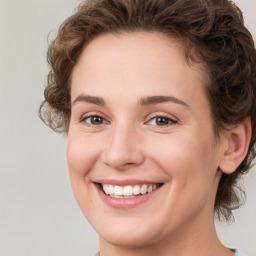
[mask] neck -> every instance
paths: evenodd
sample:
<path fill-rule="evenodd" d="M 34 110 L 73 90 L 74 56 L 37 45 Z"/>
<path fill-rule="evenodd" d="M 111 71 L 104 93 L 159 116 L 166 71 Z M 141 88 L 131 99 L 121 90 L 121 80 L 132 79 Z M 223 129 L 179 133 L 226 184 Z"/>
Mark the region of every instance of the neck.
<path fill-rule="evenodd" d="M 228 256 L 232 256 L 235 254 L 222 245 L 217 236 L 214 223 L 214 219 L 212 215 L 212 221 L 209 221 L 209 215 L 210 214 L 205 214 L 208 218 L 204 218 L 203 216 L 198 217 L 192 224 L 185 223 L 182 229 L 181 227 L 163 240 L 158 241 L 153 244 L 147 244 L 140 247 L 133 248 L 122 245 L 114 245 L 106 241 L 102 238 L 100 238 L 100 247 L 102 256 L 134 256 L 132 255 L 141 256 L 152 256 L 156 255 L 167 256 L 189 256 L 193 255 L 202 256 L 214 256 L 219 255 Z"/>

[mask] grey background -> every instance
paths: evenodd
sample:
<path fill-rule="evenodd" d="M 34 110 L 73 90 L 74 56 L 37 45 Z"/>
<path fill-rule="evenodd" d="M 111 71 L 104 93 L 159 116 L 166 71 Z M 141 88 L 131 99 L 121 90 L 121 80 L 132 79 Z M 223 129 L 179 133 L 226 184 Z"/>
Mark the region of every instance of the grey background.
<path fill-rule="evenodd" d="M 49 32 L 53 30 L 53 36 L 61 22 L 71 14 L 80 1 L 73 0 L 0 0 L 0 159 L 0 256 L 37 256 L 41 255 L 54 256 L 80 256 L 93 255 L 98 248 L 98 237 L 87 222 L 77 206 L 71 190 L 65 156 L 66 140 L 64 136 L 55 134 L 40 121 L 37 115 L 37 109 L 43 97 L 43 90 L 46 83 L 47 65 L 46 61 L 47 37 Z M 238 248 L 250 256 L 256 256 L 256 168 L 245 178 L 245 184 L 248 197 L 246 205 L 236 213 L 236 222 L 231 225 L 225 224 L 217 224 L 218 232 L 222 241 L 228 246 Z M 256 36 L 256 0 L 237 0 L 236 2 L 244 12 L 246 23 L 252 33 Z"/>

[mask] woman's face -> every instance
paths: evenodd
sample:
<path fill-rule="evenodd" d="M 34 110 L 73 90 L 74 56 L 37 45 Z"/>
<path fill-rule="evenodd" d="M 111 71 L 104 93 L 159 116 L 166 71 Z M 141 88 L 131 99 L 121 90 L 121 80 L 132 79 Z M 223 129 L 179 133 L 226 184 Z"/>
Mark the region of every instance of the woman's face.
<path fill-rule="evenodd" d="M 102 35 L 95 39 L 84 49 L 73 72 L 71 89 L 72 111 L 68 140 L 67 157 L 73 191 L 81 209 L 102 240 L 113 244 L 127 246 L 138 246 L 147 245 L 162 241 L 168 237 L 178 237 L 193 229 L 199 231 L 201 227 L 212 221 L 215 195 L 220 176 L 217 170 L 223 150 L 222 146 L 214 136 L 209 103 L 204 92 L 203 71 L 195 66 L 188 66 L 184 58 L 181 46 L 173 40 L 157 33 L 136 33 L 113 35 Z"/>

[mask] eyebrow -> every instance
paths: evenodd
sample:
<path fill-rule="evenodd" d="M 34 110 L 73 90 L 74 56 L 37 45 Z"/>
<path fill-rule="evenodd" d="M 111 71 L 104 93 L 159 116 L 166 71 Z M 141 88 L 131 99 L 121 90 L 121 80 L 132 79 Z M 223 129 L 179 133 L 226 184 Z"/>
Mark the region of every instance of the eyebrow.
<path fill-rule="evenodd" d="M 106 105 L 105 104 L 105 102 L 103 98 L 94 96 L 86 95 L 82 95 L 84 94 L 80 95 L 76 98 L 75 99 L 72 104 L 73 106 L 77 103 L 80 102 L 85 102 L 94 104 L 102 106 Z"/>
<path fill-rule="evenodd" d="M 173 96 L 146 96 L 148 97 L 144 97 L 140 100 L 139 101 L 139 105 L 144 106 L 153 105 L 162 103 L 167 102 L 172 102 L 177 104 L 182 105 L 188 108 L 189 108 L 189 105 L 183 101 Z M 72 106 L 73 106 L 79 102 L 85 102 L 90 103 L 101 106 L 105 106 L 106 104 L 103 98 L 96 96 L 87 95 L 81 94 L 73 101 Z"/>
<path fill-rule="evenodd" d="M 173 102 L 177 104 L 179 104 L 185 106 L 189 108 L 189 105 L 183 101 L 173 96 L 147 96 L 149 97 L 145 97 L 140 100 L 139 104 L 143 106 L 152 105 L 167 102 Z"/>

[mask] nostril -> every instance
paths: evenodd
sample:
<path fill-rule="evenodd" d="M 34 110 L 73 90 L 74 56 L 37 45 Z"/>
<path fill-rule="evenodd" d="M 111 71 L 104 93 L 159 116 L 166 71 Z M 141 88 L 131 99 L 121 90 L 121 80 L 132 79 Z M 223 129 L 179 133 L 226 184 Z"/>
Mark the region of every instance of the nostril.
<path fill-rule="evenodd" d="M 141 164 L 144 160 L 143 152 L 141 147 L 139 143 L 137 143 L 138 140 L 135 141 L 132 130 L 124 127 L 125 126 L 121 126 L 116 125 L 115 128 L 109 138 L 109 140 L 105 146 L 104 151 L 102 151 L 102 159 L 105 164 L 112 167 L 116 169 L 121 169 L 125 167 L 129 167 L 134 166 Z"/>

